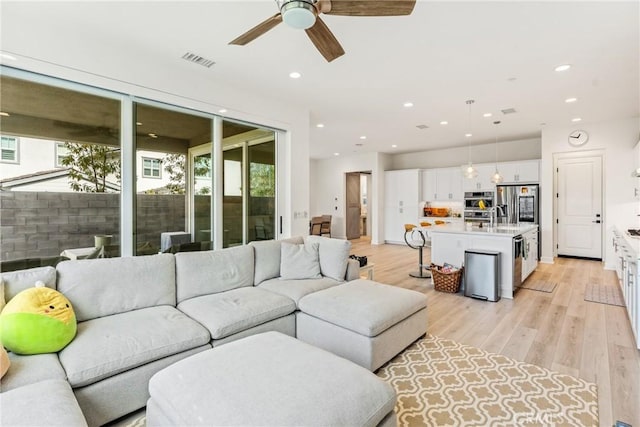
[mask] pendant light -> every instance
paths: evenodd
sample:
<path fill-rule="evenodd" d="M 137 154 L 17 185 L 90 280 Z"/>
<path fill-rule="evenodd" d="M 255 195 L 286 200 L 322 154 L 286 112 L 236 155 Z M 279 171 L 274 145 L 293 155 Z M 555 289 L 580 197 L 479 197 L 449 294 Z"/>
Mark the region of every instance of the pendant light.
<path fill-rule="evenodd" d="M 470 139 L 468 145 L 468 164 L 463 169 L 463 174 L 466 178 L 471 179 L 476 178 L 478 174 L 477 170 L 473 165 L 471 161 L 470 150 Z M 468 120 L 468 133 L 464 134 L 468 138 L 472 137 L 471 128 L 471 106 L 476 101 L 472 100 L 467 100 L 466 103 L 469 107 Z"/>
<path fill-rule="evenodd" d="M 491 182 L 497 184 L 503 182 L 503 176 L 499 173 L 498 168 L 498 145 L 497 126 L 502 122 L 498 121 L 495 121 L 492 123 L 496 126 L 495 131 L 495 171 L 491 178 Z"/>

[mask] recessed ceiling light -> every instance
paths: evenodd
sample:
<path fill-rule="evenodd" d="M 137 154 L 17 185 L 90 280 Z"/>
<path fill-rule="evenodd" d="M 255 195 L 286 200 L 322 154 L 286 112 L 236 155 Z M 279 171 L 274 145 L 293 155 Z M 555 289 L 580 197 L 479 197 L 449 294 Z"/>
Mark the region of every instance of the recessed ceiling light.
<path fill-rule="evenodd" d="M 448 121 L 441 121 L 440 124 L 443 125 L 447 125 L 448 123 Z"/>
<path fill-rule="evenodd" d="M 564 64 L 556 67 L 555 70 L 556 72 L 560 72 L 565 71 L 571 68 L 571 65 L 569 64 Z"/>
<path fill-rule="evenodd" d="M 577 101 L 577 98 L 573 97 L 571 98 L 569 98 L 565 99 L 565 102 L 568 103 L 572 103 Z"/>
<path fill-rule="evenodd" d="M 334 152 L 333 154 L 334 156 L 338 156 L 341 154 L 337 152 Z"/>
<path fill-rule="evenodd" d="M 403 105 L 404 107 L 409 108 L 414 106 L 415 105 L 411 102 L 405 102 Z"/>
<path fill-rule="evenodd" d="M 6 116 L 4 117 L 9 116 L 10 116 L 10 114 L 6 112 L 0 112 L 0 116 Z"/>
<path fill-rule="evenodd" d="M 485 113 L 484 112 L 483 117 L 491 117 L 492 115 L 492 113 Z"/>
<path fill-rule="evenodd" d="M 575 117 L 577 118 L 574 118 L 570 121 L 574 122 L 578 122 L 582 120 L 580 117 Z"/>
<path fill-rule="evenodd" d="M 318 128 L 324 128 L 324 124 L 320 123 L 319 123 L 315 126 Z"/>
<path fill-rule="evenodd" d="M 397 148 L 397 145 L 396 144 L 392 144 L 391 147 L 393 148 Z"/>
<path fill-rule="evenodd" d="M 472 137 L 472 134 L 471 133 L 467 133 L 466 132 L 465 137 Z"/>
<path fill-rule="evenodd" d="M 149 133 L 148 136 L 152 138 L 158 138 L 158 136 L 154 133 Z"/>
<path fill-rule="evenodd" d="M 142 122 L 136 122 L 137 127 L 138 126 L 141 126 L 142 124 Z"/>
<path fill-rule="evenodd" d="M 301 73 L 297 72 L 291 72 L 289 75 L 290 78 L 296 79 L 301 77 Z"/>
<path fill-rule="evenodd" d="M 228 110 L 223 108 L 223 109 L 218 110 L 218 112 L 223 114 L 227 112 Z"/>
<path fill-rule="evenodd" d="M 359 139 L 364 140 L 368 138 L 364 135 L 359 137 L 361 138 Z"/>
<path fill-rule="evenodd" d="M 17 60 L 17 58 L 11 55 L 2 53 L 1 55 L 0 53 L 0 57 L 4 59 L 13 60 L 13 61 Z"/>

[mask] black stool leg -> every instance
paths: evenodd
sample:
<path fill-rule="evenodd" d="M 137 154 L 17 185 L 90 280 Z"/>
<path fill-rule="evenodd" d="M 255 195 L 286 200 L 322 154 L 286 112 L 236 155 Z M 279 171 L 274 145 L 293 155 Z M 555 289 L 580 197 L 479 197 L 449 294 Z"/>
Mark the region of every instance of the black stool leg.
<path fill-rule="evenodd" d="M 408 274 L 412 277 L 417 278 L 431 278 L 431 273 L 430 275 L 429 269 L 424 268 L 423 259 L 423 246 L 419 246 L 418 248 L 419 262 L 419 269 L 417 273 L 412 273 Z M 423 274 L 423 270 L 425 271 Z"/>

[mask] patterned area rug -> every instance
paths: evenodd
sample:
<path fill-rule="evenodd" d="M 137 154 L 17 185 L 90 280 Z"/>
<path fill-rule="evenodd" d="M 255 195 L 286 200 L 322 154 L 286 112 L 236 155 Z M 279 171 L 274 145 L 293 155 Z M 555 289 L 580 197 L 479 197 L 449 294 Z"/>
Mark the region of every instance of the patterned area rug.
<path fill-rule="evenodd" d="M 585 296 L 584 300 L 587 301 L 612 305 L 621 306 L 625 306 L 623 297 L 621 291 L 617 285 L 605 285 L 601 283 L 587 283 L 585 290 Z"/>
<path fill-rule="evenodd" d="M 531 277 L 522 284 L 521 288 L 549 293 L 553 292 L 557 284 L 555 282 L 551 282 L 546 280 L 538 279 Z"/>
<path fill-rule="evenodd" d="M 552 372 L 540 367 L 513 360 L 501 355 L 488 353 L 482 350 L 433 336 L 428 336 L 414 344 L 378 371 L 377 375 L 392 384 L 398 394 L 398 401 L 395 408 L 398 418 L 398 426 L 517 426 L 554 425 L 593 426 L 598 424 L 597 385 L 566 375 Z"/>

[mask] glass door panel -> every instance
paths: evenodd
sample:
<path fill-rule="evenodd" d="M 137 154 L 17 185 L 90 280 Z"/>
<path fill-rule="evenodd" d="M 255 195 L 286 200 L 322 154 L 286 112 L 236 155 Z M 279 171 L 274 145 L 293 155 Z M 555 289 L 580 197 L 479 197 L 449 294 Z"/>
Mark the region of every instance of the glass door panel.
<path fill-rule="evenodd" d="M 192 157 L 191 168 L 191 173 L 193 177 L 193 220 L 194 240 L 197 242 L 207 242 L 212 241 L 212 232 L 213 228 L 211 223 L 212 213 L 212 168 L 211 145 L 208 144 L 201 149 L 196 151 Z M 205 152 L 199 153 L 204 150 Z"/>
<path fill-rule="evenodd" d="M 161 252 L 174 252 L 181 250 L 180 245 L 188 245 L 194 241 L 211 240 L 209 236 L 198 234 L 199 229 L 210 232 L 211 176 L 211 138 L 212 122 L 210 118 L 202 117 L 175 109 L 141 103 L 134 103 L 135 118 L 136 160 L 136 255 L 143 255 Z M 189 228 L 187 221 L 187 207 L 190 200 L 186 185 L 192 177 L 194 181 L 195 194 L 198 194 L 195 212 L 198 219 L 205 215 L 204 220 L 195 223 L 195 228 Z M 189 151 L 192 147 L 208 145 L 207 153 L 188 164 L 187 159 Z M 195 250 L 191 245 L 188 250 Z"/>
<path fill-rule="evenodd" d="M 275 235 L 275 202 L 276 190 L 275 167 L 275 140 L 268 142 L 249 145 L 248 152 L 249 169 L 248 167 L 249 196 L 247 200 L 248 206 L 248 216 L 247 220 L 248 228 L 248 241 L 273 239 Z"/>
<path fill-rule="evenodd" d="M 223 150 L 223 247 L 228 247 L 244 244 L 243 234 L 243 171 L 243 147 Z"/>

